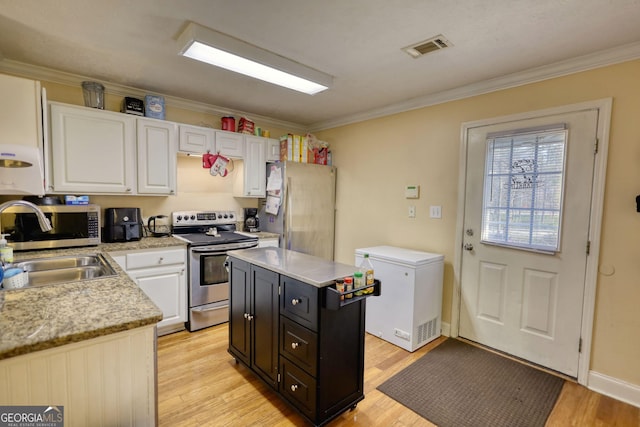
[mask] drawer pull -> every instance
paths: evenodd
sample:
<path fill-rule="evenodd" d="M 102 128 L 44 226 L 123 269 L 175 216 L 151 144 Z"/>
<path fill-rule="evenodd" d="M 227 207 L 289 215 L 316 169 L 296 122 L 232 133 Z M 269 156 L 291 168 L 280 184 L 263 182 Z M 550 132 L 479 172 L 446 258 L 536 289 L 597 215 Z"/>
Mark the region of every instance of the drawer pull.
<path fill-rule="evenodd" d="M 302 303 L 302 300 L 300 299 L 294 298 L 293 300 L 292 298 L 291 304 L 295 306 L 296 305 Z"/>
<path fill-rule="evenodd" d="M 164 260 L 164 259 L 163 257 L 159 257 L 158 262 L 158 264 L 162 264 Z"/>
<path fill-rule="evenodd" d="M 251 321 L 253 318 L 253 316 L 247 313 L 244 313 L 244 318 L 248 320 L 249 321 Z"/>
<path fill-rule="evenodd" d="M 297 390 L 298 386 L 297 384 L 294 384 L 290 386 L 291 390 L 291 391 L 295 392 Z"/>
<path fill-rule="evenodd" d="M 291 345 L 292 349 L 296 350 L 295 349 L 299 346 L 299 343 L 295 342 L 292 342 Z"/>

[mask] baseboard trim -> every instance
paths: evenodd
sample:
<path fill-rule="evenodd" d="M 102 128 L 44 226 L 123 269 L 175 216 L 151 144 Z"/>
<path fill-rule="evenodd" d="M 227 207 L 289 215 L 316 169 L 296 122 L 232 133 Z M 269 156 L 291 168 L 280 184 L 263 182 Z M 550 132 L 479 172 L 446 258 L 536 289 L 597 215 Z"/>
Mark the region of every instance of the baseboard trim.
<path fill-rule="evenodd" d="M 441 322 L 441 335 L 449 337 L 451 336 L 450 333 L 451 327 L 450 323 Z"/>
<path fill-rule="evenodd" d="M 640 408 L 640 386 L 617 379 L 591 370 L 588 375 L 588 383 L 587 387 L 591 390 Z"/>

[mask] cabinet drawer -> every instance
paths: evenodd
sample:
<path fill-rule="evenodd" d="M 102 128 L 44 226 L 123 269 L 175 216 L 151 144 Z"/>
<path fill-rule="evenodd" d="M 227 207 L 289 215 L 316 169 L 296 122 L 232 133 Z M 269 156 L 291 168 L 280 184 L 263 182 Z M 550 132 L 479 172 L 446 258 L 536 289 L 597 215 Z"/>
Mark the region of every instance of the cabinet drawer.
<path fill-rule="evenodd" d="M 316 417 L 316 380 L 308 374 L 284 357 L 280 357 L 280 370 L 281 374 L 280 391 L 285 398 L 293 403 L 296 408 L 305 415 L 312 420 Z"/>
<path fill-rule="evenodd" d="M 317 326 L 318 322 L 318 288 L 286 276 L 281 276 L 280 280 L 281 288 L 281 298 L 280 302 L 281 314 L 314 331 L 318 330 Z"/>
<path fill-rule="evenodd" d="M 285 317 L 281 317 L 280 328 L 280 354 L 288 358 L 313 376 L 316 376 L 317 370 L 317 334 L 301 326 Z"/>
<path fill-rule="evenodd" d="M 163 266 L 163 265 L 182 264 L 186 262 L 186 249 L 176 249 L 170 250 L 162 249 L 164 250 L 152 251 L 147 251 L 136 253 L 128 253 L 126 256 L 126 270 Z"/>

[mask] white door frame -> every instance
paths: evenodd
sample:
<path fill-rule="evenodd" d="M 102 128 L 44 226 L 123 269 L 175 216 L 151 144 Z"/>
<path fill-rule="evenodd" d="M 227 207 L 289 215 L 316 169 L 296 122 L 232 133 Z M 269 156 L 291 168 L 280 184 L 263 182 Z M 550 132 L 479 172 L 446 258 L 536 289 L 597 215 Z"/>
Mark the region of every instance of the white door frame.
<path fill-rule="evenodd" d="M 608 148 L 612 102 L 612 97 L 598 100 L 529 112 L 463 123 L 461 127 L 461 137 L 458 186 L 458 202 L 453 270 L 454 270 L 450 336 L 458 337 L 460 322 L 461 286 L 460 282 L 463 250 L 466 180 L 468 136 L 468 131 L 473 128 L 558 114 L 563 114 L 588 109 L 598 109 L 598 152 L 595 158 L 593 184 L 591 196 L 589 235 L 590 245 L 590 253 L 587 258 L 581 332 L 582 342 L 582 350 L 579 355 L 578 384 L 587 385 L 591 351 L 600 243 L 601 228 L 603 209 Z"/>

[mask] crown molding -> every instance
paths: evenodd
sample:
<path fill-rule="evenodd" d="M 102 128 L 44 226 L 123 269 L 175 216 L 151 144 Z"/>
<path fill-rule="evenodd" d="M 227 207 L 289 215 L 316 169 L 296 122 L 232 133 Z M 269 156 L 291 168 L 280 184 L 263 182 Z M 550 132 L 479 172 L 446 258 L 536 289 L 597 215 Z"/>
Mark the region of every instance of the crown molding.
<path fill-rule="evenodd" d="M 634 42 L 617 48 L 605 50 L 543 66 L 475 83 L 436 93 L 410 99 L 401 102 L 351 115 L 347 115 L 336 119 L 318 122 L 309 125 L 309 132 L 315 132 L 404 112 L 489 93 L 577 73 L 633 60 L 640 59 L 640 42 Z"/>
<path fill-rule="evenodd" d="M 105 92 L 111 94 L 119 96 L 134 96 L 142 98 L 146 95 L 151 94 L 164 96 L 166 104 L 176 108 L 197 112 L 223 116 L 227 115 L 242 116 L 249 116 L 253 120 L 262 124 L 284 129 L 294 132 L 306 133 L 308 129 L 304 125 L 247 112 L 227 108 L 220 106 L 189 100 L 184 98 L 166 95 L 156 92 L 99 80 L 105 87 Z M 94 80 L 90 77 L 56 70 L 12 60 L 0 58 L 0 71 L 9 74 L 71 86 L 80 87 L 82 82 L 88 80 Z"/>

